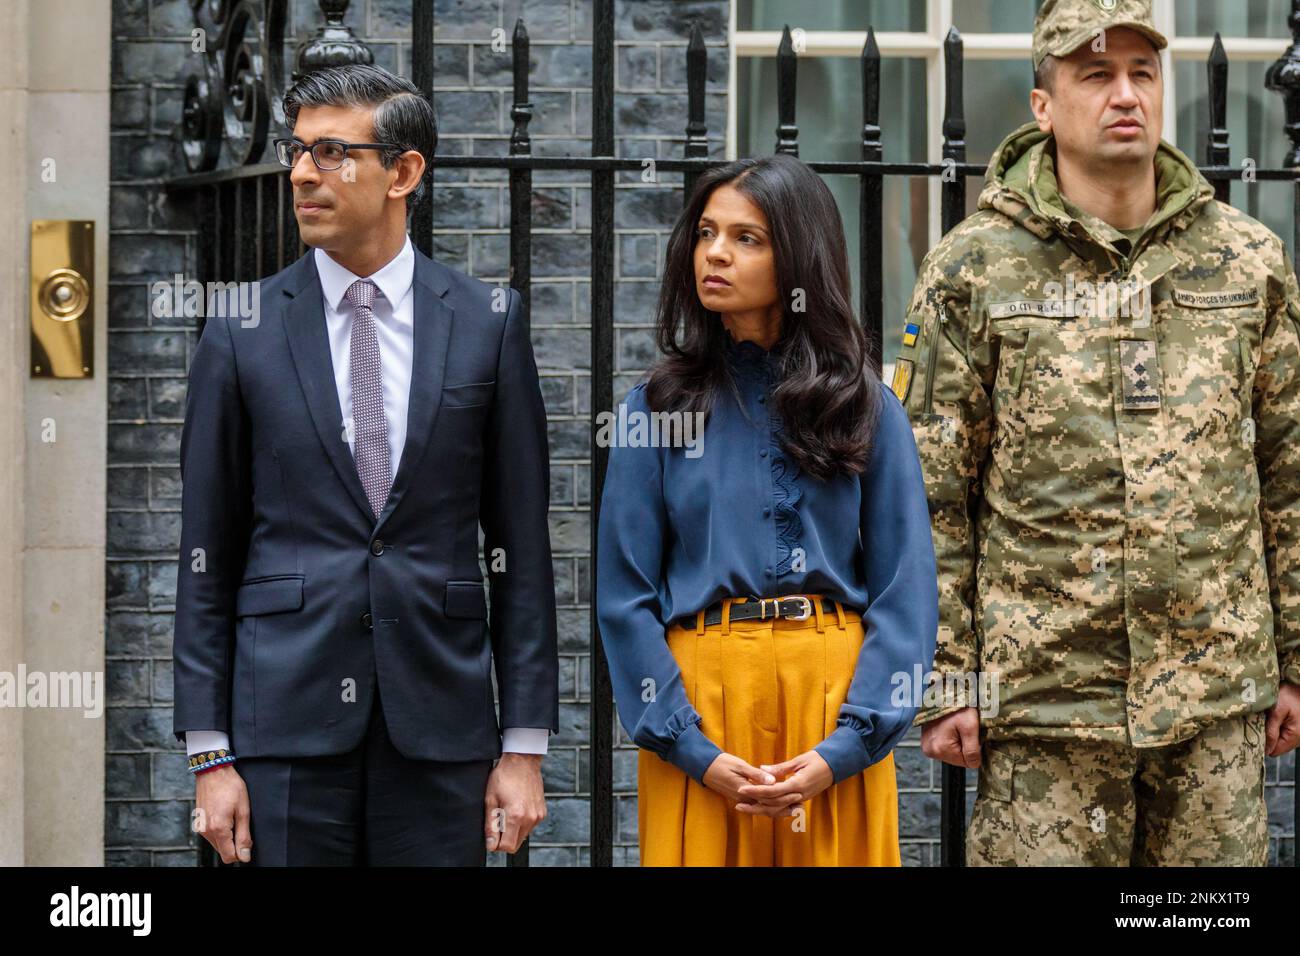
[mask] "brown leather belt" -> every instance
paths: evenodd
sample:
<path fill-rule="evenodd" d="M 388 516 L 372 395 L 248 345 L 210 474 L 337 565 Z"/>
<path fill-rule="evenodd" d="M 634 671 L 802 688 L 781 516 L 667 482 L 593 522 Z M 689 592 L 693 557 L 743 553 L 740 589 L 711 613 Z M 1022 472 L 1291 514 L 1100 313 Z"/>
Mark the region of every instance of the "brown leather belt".
<path fill-rule="evenodd" d="M 804 595 L 781 598 L 751 599 L 741 603 L 731 603 L 729 621 L 781 619 L 796 620 L 806 620 L 814 614 L 813 601 Z M 709 626 L 722 623 L 723 602 L 717 602 L 704 611 L 704 625 Z M 822 598 L 822 613 L 833 616 L 837 613 L 834 600 Z M 696 615 L 679 618 L 677 623 L 686 628 L 695 627 Z"/>

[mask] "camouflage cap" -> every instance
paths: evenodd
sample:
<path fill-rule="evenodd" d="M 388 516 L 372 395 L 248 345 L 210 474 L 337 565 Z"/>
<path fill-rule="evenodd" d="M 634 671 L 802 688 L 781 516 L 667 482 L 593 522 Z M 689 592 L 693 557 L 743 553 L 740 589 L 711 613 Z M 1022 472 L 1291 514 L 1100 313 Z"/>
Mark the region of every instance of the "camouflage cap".
<path fill-rule="evenodd" d="M 1154 27 L 1150 0 L 1044 0 L 1036 18 L 1032 40 L 1032 58 L 1035 71 L 1047 55 L 1065 57 L 1106 29 L 1124 27 L 1131 28 L 1147 36 L 1158 49 L 1164 49 L 1169 41 Z"/>

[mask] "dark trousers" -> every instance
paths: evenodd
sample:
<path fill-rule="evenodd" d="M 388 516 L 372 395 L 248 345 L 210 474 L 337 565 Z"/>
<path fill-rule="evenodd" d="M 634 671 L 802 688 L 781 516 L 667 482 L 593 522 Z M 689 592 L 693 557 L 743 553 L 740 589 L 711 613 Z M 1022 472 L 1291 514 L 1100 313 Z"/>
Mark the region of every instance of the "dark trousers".
<path fill-rule="evenodd" d="M 348 754 L 302 758 L 255 757 L 238 759 L 237 768 L 249 792 L 252 865 L 275 866 L 484 866 L 486 861 L 484 796 L 493 761 L 444 762 L 407 759 L 399 753 L 390 740 L 377 692 L 364 740 Z"/>

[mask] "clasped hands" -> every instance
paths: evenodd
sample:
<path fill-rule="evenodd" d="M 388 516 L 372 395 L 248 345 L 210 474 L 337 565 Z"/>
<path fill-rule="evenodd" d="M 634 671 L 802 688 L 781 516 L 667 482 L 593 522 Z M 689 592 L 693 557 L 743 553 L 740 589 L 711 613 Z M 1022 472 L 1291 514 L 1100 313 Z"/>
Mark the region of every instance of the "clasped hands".
<path fill-rule="evenodd" d="M 754 766 L 737 756 L 724 752 L 715 758 L 704 775 L 703 782 L 707 788 L 724 796 L 738 812 L 775 817 L 793 816 L 795 807 L 831 786 L 834 781 L 831 768 L 817 751 L 811 750 L 781 763 Z"/>

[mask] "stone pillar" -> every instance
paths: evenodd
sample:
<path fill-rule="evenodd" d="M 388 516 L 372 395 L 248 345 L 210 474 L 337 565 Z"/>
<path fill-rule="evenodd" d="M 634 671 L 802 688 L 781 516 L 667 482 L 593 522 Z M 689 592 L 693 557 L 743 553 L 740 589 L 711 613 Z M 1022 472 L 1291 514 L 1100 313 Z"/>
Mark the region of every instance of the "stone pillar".
<path fill-rule="evenodd" d="M 21 667 L 28 672 L 89 672 L 96 676 L 103 706 L 106 482 L 109 97 L 112 5 L 101 0 L 8 0 L 0 5 L 0 30 L 10 54 L 0 59 L 0 148 L 8 159 L 0 184 L 0 377 L 0 670 L 17 678 Z M 105 717 L 85 717 L 82 708 L 0 708 L 0 865 L 101 865 L 103 861 Z M 33 219 L 92 219 L 96 230 L 94 293 L 95 324 L 93 376 L 85 379 L 32 378 L 29 345 L 30 225 Z"/>

